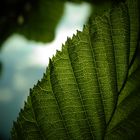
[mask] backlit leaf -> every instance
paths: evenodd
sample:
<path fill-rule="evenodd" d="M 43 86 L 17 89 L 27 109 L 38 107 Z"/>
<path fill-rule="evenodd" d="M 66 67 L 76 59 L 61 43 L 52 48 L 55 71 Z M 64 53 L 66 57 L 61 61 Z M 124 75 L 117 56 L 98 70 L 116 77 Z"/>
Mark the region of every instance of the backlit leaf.
<path fill-rule="evenodd" d="M 78 31 L 71 39 L 68 38 L 66 42 L 62 47 L 62 51 L 58 51 L 55 56 L 51 59 L 48 67 L 43 77 L 31 91 L 27 101 L 23 110 L 22 109 L 17 120 L 14 124 L 11 135 L 12 139 L 32 139 L 67 140 L 89 140 L 93 139 L 98 140 L 139 140 L 140 124 L 140 67 L 138 42 L 139 26 L 139 18 L 138 0 L 128 0 L 127 2 L 116 5 L 102 16 L 98 16 L 93 19 L 84 27 L 82 32 Z"/>

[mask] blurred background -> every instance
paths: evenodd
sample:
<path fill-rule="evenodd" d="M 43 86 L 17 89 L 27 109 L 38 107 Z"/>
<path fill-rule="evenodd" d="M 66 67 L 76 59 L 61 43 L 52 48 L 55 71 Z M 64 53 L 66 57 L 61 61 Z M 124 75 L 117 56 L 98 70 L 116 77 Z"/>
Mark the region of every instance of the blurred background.
<path fill-rule="evenodd" d="M 61 46 L 67 39 L 67 37 L 72 37 L 72 35 L 76 33 L 76 30 L 82 30 L 83 25 L 87 22 L 91 14 L 92 8 L 91 4 L 84 2 L 75 2 L 77 3 L 69 2 L 64 2 L 59 4 L 54 0 L 54 4 L 51 3 L 42 4 L 43 0 L 40 0 L 42 3 L 40 4 L 36 2 L 35 9 L 32 5 L 32 0 L 24 0 L 26 1 L 17 4 L 17 0 L 9 1 L 11 0 L 6 0 L 6 2 L 3 2 L 0 7 L 1 8 L 0 12 L 0 140 L 8 140 L 10 136 L 10 131 L 12 127 L 13 122 L 17 117 L 20 110 L 23 106 L 29 94 L 29 90 L 35 84 L 42 78 L 48 64 L 49 59 L 56 53 L 56 50 L 61 50 Z M 52 8 L 51 4 L 54 6 Z"/>

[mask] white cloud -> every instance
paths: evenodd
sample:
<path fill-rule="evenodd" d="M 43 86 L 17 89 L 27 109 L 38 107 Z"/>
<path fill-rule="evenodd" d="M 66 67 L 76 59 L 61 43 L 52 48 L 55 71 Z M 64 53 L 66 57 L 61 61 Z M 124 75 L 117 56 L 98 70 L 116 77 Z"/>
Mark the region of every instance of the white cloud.
<path fill-rule="evenodd" d="M 12 100 L 13 99 L 13 95 L 10 89 L 6 88 L 5 90 L 5 88 L 1 88 L 0 91 L 0 102 L 7 102 Z"/>
<path fill-rule="evenodd" d="M 84 2 L 80 4 L 70 3 L 72 2 L 67 2 L 65 6 L 65 10 L 64 15 L 61 22 L 60 23 L 62 26 L 67 28 L 68 27 L 75 29 L 74 28 L 81 30 L 83 26 L 83 24 L 85 24 L 87 20 L 89 15 L 90 15 L 91 11 L 91 5 L 87 3 Z"/>
<path fill-rule="evenodd" d="M 22 73 L 15 73 L 13 77 L 13 88 L 18 91 L 25 91 L 23 90 L 28 89 L 26 88 L 30 86 L 28 85 L 30 85 L 28 80 L 31 80 L 26 78 L 28 77 L 25 77 L 27 76 L 20 74 Z"/>

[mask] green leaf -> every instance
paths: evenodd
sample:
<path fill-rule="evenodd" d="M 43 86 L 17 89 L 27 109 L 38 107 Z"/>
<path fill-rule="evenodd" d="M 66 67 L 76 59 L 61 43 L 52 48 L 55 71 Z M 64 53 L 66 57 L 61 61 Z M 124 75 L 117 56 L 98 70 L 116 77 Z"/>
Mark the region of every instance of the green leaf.
<path fill-rule="evenodd" d="M 21 111 L 17 120 L 14 124 L 11 135 L 12 139 L 44 139 L 57 140 L 61 139 L 78 140 L 92 139 L 99 140 L 105 139 L 106 140 L 131 140 L 133 139 L 138 140 L 140 128 L 140 68 L 139 53 L 140 53 L 138 45 L 139 25 L 139 19 L 138 0 L 128 0 L 127 2 L 116 5 L 102 16 L 98 16 L 89 22 L 84 28 L 82 32 L 77 31 L 77 34 L 72 37 L 72 39 L 68 38 L 67 42 L 62 47 L 62 51 L 57 51 L 56 55 L 50 61 L 49 65 L 43 77 L 31 91 L 24 109 Z M 136 16 L 135 20 L 132 19 Z"/>

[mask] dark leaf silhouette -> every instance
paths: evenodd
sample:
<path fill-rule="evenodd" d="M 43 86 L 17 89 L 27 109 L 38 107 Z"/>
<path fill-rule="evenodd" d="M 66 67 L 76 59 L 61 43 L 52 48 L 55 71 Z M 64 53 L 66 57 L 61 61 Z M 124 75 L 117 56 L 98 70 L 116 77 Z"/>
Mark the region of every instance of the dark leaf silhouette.
<path fill-rule="evenodd" d="M 6 0 L 2 2 L 1 1 L 0 10 L 0 44 L 2 44 L 5 39 L 13 33 L 19 33 L 26 36 L 29 39 L 39 41 L 48 42 L 53 40 L 55 35 L 55 29 L 63 13 L 64 7 L 64 2 L 60 0 L 54 0 L 50 1 L 44 0 L 14 0 L 8 1 L 10 0 Z"/>

